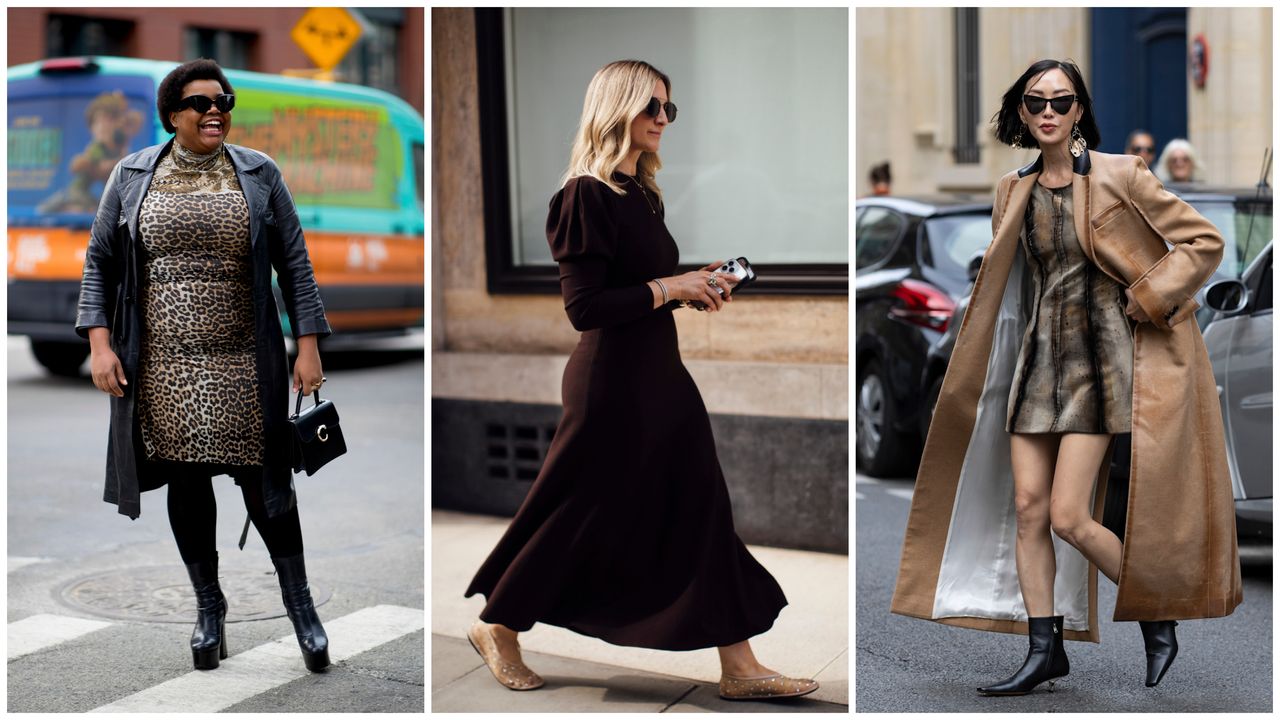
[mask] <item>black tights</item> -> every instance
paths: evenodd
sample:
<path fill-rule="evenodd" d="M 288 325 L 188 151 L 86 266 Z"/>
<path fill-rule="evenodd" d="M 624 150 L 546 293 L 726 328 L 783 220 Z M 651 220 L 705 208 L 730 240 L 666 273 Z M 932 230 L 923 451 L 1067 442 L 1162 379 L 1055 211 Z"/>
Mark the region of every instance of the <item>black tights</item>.
<path fill-rule="evenodd" d="M 192 475 L 176 478 L 168 483 L 168 513 L 171 526 L 183 563 L 190 564 L 214 560 L 216 556 L 216 520 L 217 510 L 211 477 Z M 268 518 L 260 479 L 239 480 L 245 505 L 253 524 L 264 541 L 272 558 L 289 557 L 303 553 L 302 535 L 296 506 L 282 515 Z"/>

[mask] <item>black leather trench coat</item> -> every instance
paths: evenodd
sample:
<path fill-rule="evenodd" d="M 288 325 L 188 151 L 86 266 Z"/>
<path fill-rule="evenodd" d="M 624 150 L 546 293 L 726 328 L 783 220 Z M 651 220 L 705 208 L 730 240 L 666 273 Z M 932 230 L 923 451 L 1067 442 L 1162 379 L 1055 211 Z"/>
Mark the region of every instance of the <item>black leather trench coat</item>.
<path fill-rule="evenodd" d="M 119 512 L 135 520 L 140 514 L 140 493 L 163 486 L 169 480 L 144 458 L 135 404 L 142 321 L 138 297 L 143 257 L 138 227 L 140 209 L 158 163 L 173 143 L 173 138 L 167 143 L 146 148 L 121 159 L 108 179 L 94 221 L 85 260 L 76 323 L 76 333 L 87 338 L 89 327 L 109 327 L 112 350 L 118 355 L 128 382 L 123 397 L 110 396 L 110 422 L 103 501 L 116 504 Z M 258 151 L 226 143 L 226 147 L 249 208 L 256 337 L 256 360 L 266 436 L 263 472 L 264 499 L 270 517 L 286 512 L 296 504 L 290 461 L 289 393 L 291 386 L 281 324 L 272 288 L 272 268 L 275 272 L 295 337 L 312 334 L 324 337 L 330 333 L 294 204 L 275 161 Z"/>

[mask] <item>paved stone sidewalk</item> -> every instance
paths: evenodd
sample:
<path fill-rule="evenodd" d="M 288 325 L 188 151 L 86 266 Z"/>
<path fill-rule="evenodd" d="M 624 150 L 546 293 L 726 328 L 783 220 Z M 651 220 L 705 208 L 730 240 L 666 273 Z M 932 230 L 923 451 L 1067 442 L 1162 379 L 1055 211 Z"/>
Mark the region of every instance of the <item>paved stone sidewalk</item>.
<path fill-rule="evenodd" d="M 846 713 L 848 705 L 816 700 L 809 697 L 763 702 L 725 701 L 718 696 L 716 685 L 688 679 L 532 652 L 524 652 L 526 662 L 544 678 L 546 685 L 534 691 L 516 692 L 499 685 L 466 640 L 432 635 L 432 681 L 431 712 L 783 712 Z"/>
<path fill-rule="evenodd" d="M 848 657 L 849 579 L 847 555 L 750 546 L 750 551 L 780 583 L 789 601 L 770 630 L 750 640 L 760 662 L 792 677 L 812 677 L 821 683 L 819 690 L 803 699 L 767 702 L 729 702 L 718 698 L 719 663 L 714 649 L 678 652 L 615 646 L 556 627 L 539 624 L 519 637 L 527 661 L 548 683 L 532 692 L 515 692 L 498 685 L 464 637 L 484 605 L 483 597 L 462 598 L 466 585 L 507 527 L 508 519 L 436 510 L 432 512 L 431 553 L 432 710 L 441 711 L 564 711 L 848 712 Z"/>

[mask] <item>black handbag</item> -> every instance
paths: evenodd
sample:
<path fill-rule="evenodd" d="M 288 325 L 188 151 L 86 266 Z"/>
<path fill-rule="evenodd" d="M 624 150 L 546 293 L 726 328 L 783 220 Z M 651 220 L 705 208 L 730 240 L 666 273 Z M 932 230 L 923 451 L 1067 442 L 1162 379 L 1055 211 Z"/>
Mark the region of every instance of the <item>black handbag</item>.
<path fill-rule="evenodd" d="M 289 419 L 294 434 L 292 464 L 295 473 L 305 471 L 308 476 L 312 475 L 327 463 L 344 454 L 347 450 L 337 411 L 332 401 L 320 399 L 317 391 L 313 392 L 315 405 L 302 411 L 303 393 L 298 394 L 294 413 Z"/>
<path fill-rule="evenodd" d="M 346 453 L 346 447 L 336 408 L 331 401 L 319 399 L 318 390 L 313 392 L 315 404 L 304 412 L 301 407 L 303 394 L 299 392 L 294 414 L 288 419 L 293 429 L 292 462 L 294 473 L 305 470 L 307 475 L 312 475 L 320 468 L 332 460 Z M 242 550 L 246 542 L 251 519 L 248 515 L 237 546 Z"/>

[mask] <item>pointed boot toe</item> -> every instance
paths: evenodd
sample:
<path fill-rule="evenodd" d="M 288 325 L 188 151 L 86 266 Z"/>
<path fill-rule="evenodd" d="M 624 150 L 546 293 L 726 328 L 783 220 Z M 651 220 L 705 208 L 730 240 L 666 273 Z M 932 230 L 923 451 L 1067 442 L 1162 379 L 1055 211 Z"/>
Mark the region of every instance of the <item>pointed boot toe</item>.
<path fill-rule="evenodd" d="M 1177 621 L 1140 621 L 1139 625 L 1143 633 L 1146 651 L 1147 668 L 1145 685 L 1153 688 L 1158 685 L 1172 664 L 1178 653 L 1178 644 L 1175 631 Z"/>
<path fill-rule="evenodd" d="M 1029 652 L 1021 668 L 1012 676 L 998 683 L 976 689 L 980 694 L 991 696 L 1008 696 L 1029 694 L 1040 683 L 1049 682 L 1048 689 L 1052 691 L 1054 680 L 1069 674 L 1069 665 L 1062 639 L 1063 616 L 1028 617 Z"/>

